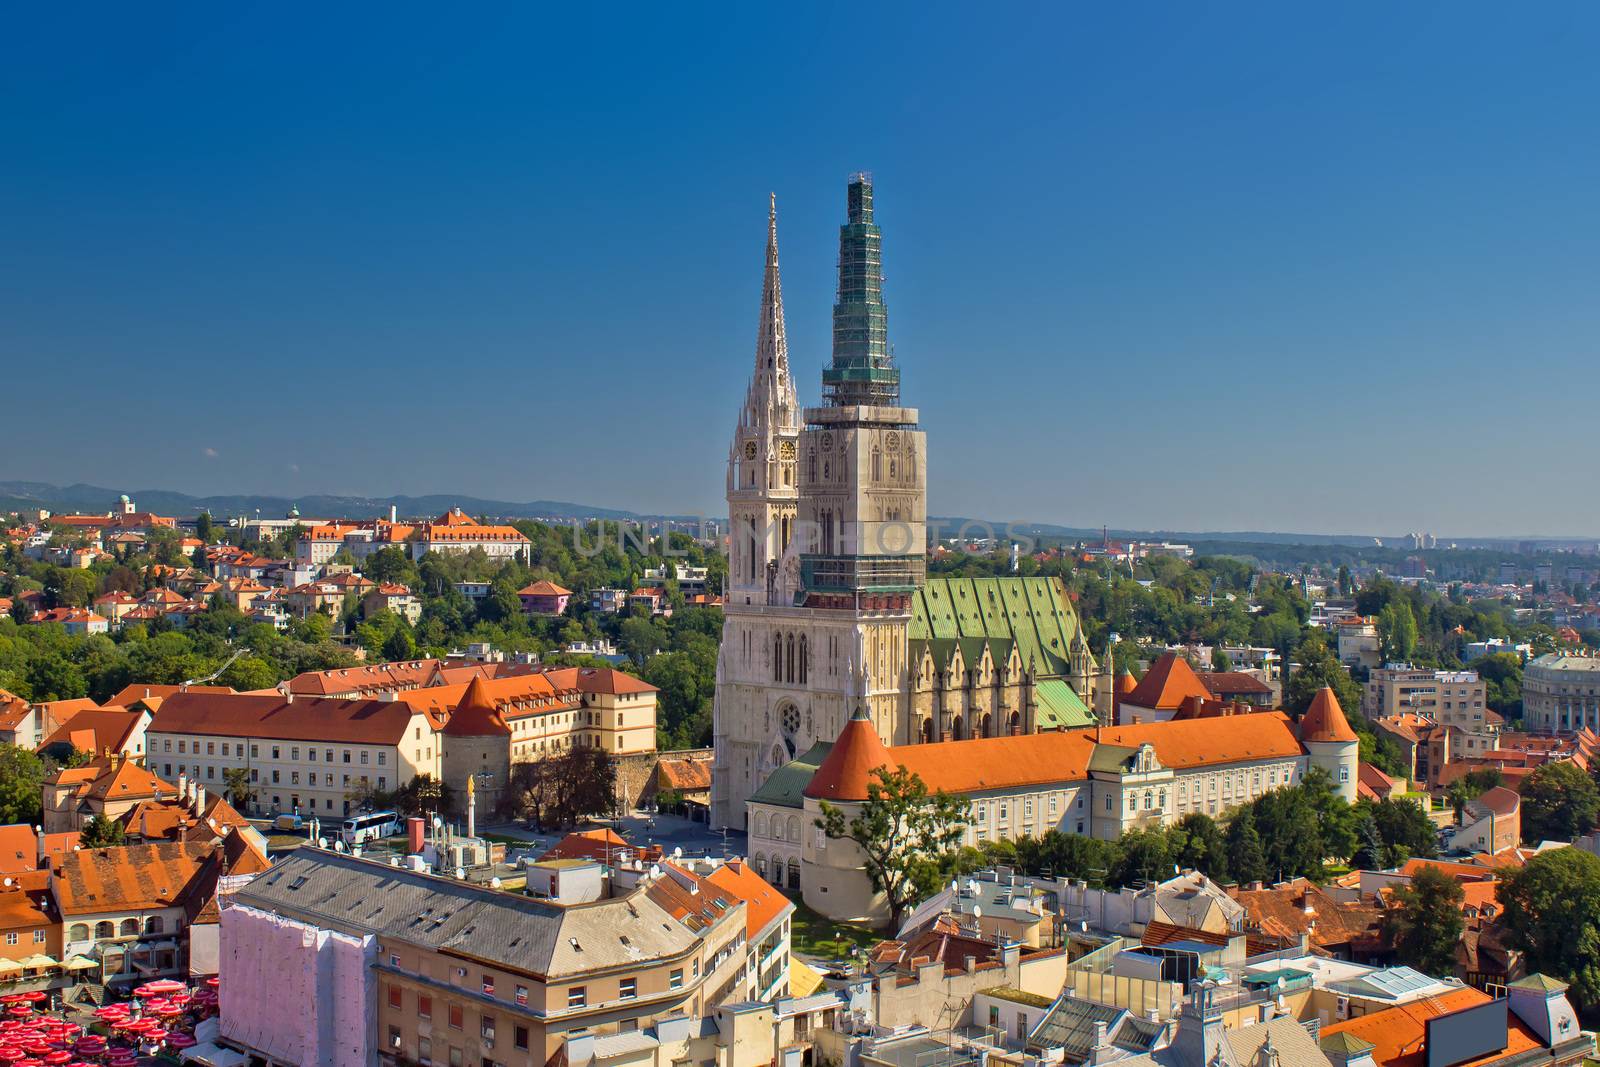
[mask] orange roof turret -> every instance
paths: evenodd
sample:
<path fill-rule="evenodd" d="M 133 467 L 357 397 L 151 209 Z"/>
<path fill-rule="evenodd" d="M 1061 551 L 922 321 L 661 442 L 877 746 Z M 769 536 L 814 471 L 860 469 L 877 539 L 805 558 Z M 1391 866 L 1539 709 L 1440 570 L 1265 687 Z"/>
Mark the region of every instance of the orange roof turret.
<path fill-rule="evenodd" d="M 1331 687 L 1323 687 L 1316 694 L 1309 708 L 1300 721 L 1300 734 L 1302 742 L 1355 742 L 1359 739 L 1352 729 Z"/>
<path fill-rule="evenodd" d="M 477 676 L 468 686 L 460 702 L 453 711 L 442 732 L 454 736 L 485 736 L 508 735 L 512 732 L 501 713 L 482 676 Z"/>
<path fill-rule="evenodd" d="M 864 708 L 858 705 L 856 712 L 843 729 L 827 756 L 814 774 L 803 795 L 815 799 L 834 801 L 864 801 L 875 769 L 891 765 L 889 753 L 865 715 Z"/>
<path fill-rule="evenodd" d="M 1137 707 L 1162 710 L 1176 710 L 1182 706 L 1185 698 L 1193 696 L 1203 700 L 1210 699 L 1211 694 L 1184 658 L 1175 652 L 1168 652 L 1159 658 L 1150 668 L 1134 689 L 1123 695 L 1123 701 Z"/>

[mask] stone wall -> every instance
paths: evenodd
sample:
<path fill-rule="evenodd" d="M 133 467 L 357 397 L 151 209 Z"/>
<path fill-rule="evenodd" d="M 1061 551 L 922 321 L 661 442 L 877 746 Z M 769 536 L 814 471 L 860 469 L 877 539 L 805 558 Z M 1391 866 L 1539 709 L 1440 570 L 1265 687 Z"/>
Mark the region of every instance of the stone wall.
<path fill-rule="evenodd" d="M 617 767 L 617 794 L 630 809 L 654 803 L 656 789 L 656 768 L 661 758 L 667 758 L 709 763 L 713 761 L 714 751 L 711 747 L 685 750 L 663 751 L 654 751 L 616 757 Z"/>

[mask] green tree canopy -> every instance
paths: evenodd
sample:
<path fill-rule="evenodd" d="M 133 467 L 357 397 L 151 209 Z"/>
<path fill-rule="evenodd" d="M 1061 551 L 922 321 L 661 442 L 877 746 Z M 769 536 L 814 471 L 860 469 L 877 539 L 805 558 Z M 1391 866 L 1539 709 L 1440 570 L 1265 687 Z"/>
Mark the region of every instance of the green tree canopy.
<path fill-rule="evenodd" d="M 1395 888 L 1396 907 L 1385 917 L 1385 935 L 1391 940 L 1399 961 L 1426 974 L 1448 976 L 1455 971 L 1455 954 L 1464 926 L 1461 908 L 1465 893 L 1458 880 L 1433 866 L 1423 866 L 1413 875 L 1409 884 Z"/>
<path fill-rule="evenodd" d="M 1581 1007 L 1591 1009 L 1600 1003 L 1600 858 L 1578 848 L 1565 848 L 1537 854 L 1523 867 L 1501 878 L 1497 893 L 1502 909 L 1502 921 L 1512 946 L 1526 953 L 1526 969 L 1555 977 L 1571 984 L 1570 993 Z"/>
<path fill-rule="evenodd" d="M 872 888 L 884 894 L 890 914 L 890 929 L 898 929 L 902 915 L 908 907 L 937 889 L 967 826 L 965 802 L 942 791 L 930 792 L 918 774 L 896 766 L 892 769 L 875 768 L 867 797 L 853 817 L 825 800 L 816 824 L 830 840 L 850 842 L 858 849 Z"/>
<path fill-rule="evenodd" d="M 1535 843 L 1545 840 L 1573 841 L 1593 828 L 1600 819 L 1600 794 L 1593 779 L 1568 760 L 1543 764 L 1522 781 L 1521 823 L 1524 842 Z"/>

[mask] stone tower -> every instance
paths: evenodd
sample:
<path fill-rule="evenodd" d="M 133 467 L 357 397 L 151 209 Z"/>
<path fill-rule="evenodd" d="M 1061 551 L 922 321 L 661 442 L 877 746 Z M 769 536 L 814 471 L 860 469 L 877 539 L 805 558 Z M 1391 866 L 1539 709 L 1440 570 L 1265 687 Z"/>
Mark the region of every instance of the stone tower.
<path fill-rule="evenodd" d="M 804 409 L 801 431 L 788 369 L 778 282 L 775 216 L 771 216 L 756 369 L 729 460 L 730 572 L 714 708 L 713 825 L 744 826 L 746 801 L 775 769 L 819 742 L 833 742 L 859 705 L 875 732 L 890 744 L 910 740 L 907 647 L 913 595 L 925 576 L 925 441 L 915 410 L 899 406 L 899 373 L 888 346 L 882 289 L 881 234 L 874 221 L 871 177 L 861 174 L 850 178 L 840 242 L 831 364 L 823 372 L 823 406 Z"/>
<path fill-rule="evenodd" d="M 1299 724 L 1300 739 L 1308 754 L 1310 765 L 1321 768 L 1328 773 L 1334 787 L 1347 802 L 1354 803 L 1357 798 L 1357 784 L 1359 760 L 1359 739 L 1351 727 L 1331 687 L 1323 687 L 1316 695 Z"/>
<path fill-rule="evenodd" d="M 496 810 L 508 784 L 510 769 L 511 729 L 501 714 L 485 680 L 481 676 L 473 679 L 441 731 L 441 776 L 444 783 L 464 796 L 470 781 L 477 795 L 480 811 L 486 815 Z"/>
<path fill-rule="evenodd" d="M 793 537 L 797 500 L 796 450 L 799 433 L 799 409 L 789 365 L 779 269 L 774 194 L 770 203 L 765 269 L 754 369 L 730 448 L 727 476 L 727 497 L 730 518 L 728 583 L 725 601 L 748 606 L 766 604 L 776 596 L 782 555 Z"/>

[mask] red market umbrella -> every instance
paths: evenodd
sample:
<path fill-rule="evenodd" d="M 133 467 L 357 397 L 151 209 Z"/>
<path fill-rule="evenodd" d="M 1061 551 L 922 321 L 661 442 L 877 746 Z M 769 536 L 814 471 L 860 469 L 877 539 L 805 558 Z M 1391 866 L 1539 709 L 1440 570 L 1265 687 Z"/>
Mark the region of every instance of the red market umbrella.
<path fill-rule="evenodd" d="M 46 1000 L 48 996 L 45 992 L 36 990 L 20 994 L 19 995 L 22 999 L 28 1002 L 35 1003 Z"/>
<path fill-rule="evenodd" d="M 30 1005 L 23 1003 L 16 1003 L 5 1010 L 10 1014 L 18 1017 L 31 1015 L 33 1010 Z"/>

